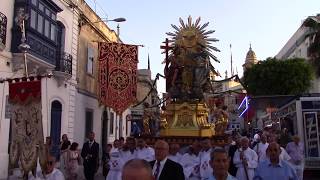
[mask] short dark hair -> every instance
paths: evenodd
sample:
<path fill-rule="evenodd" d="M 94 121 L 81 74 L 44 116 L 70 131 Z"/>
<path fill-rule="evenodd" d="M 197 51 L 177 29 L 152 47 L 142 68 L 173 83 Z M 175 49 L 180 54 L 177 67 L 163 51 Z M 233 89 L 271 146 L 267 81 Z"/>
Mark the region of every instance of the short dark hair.
<path fill-rule="evenodd" d="M 112 147 L 112 144 L 107 144 L 107 147 Z"/>
<path fill-rule="evenodd" d="M 152 176 L 152 169 L 150 165 L 146 160 L 140 159 L 132 159 L 125 163 L 125 165 L 123 167 L 122 171 L 123 173 L 126 168 L 141 169 L 143 168 L 147 170 L 151 178 Z"/>
<path fill-rule="evenodd" d="M 124 141 L 125 140 L 124 137 L 120 137 L 119 140 L 120 141 Z"/>
<path fill-rule="evenodd" d="M 73 142 L 70 147 L 70 150 L 76 150 L 76 148 L 77 148 L 79 144 L 77 142 Z"/>
<path fill-rule="evenodd" d="M 215 153 L 223 153 L 227 155 L 228 157 L 228 152 L 224 149 L 220 147 L 217 148 L 215 148 L 212 152 L 211 150 L 210 157 L 211 161 L 215 160 L 214 159 L 214 158 Z"/>

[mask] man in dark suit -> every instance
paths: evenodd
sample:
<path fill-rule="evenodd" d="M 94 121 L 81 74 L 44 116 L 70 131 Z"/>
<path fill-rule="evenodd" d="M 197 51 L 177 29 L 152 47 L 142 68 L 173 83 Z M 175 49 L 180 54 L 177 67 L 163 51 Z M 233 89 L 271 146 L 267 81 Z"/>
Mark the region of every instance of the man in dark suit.
<path fill-rule="evenodd" d="M 184 176 L 183 169 L 181 165 L 167 158 L 167 157 L 169 153 L 169 147 L 168 143 L 162 140 L 158 140 L 155 144 L 154 148 L 155 150 L 155 158 L 156 160 L 150 162 L 151 166 L 153 170 L 153 174 L 156 180 L 185 180 Z"/>
<path fill-rule="evenodd" d="M 98 168 L 99 156 L 99 144 L 95 142 L 94 137 L 95 139 L 95 135 L 94 132 L 90 132 L 89 135 L 89 141 L 88 141 L 85 143 L 84 144 L 81 153 L 83 160 L 84 173 L 87 180 L 93 180 L 94 178 L 94 176 Z"/>

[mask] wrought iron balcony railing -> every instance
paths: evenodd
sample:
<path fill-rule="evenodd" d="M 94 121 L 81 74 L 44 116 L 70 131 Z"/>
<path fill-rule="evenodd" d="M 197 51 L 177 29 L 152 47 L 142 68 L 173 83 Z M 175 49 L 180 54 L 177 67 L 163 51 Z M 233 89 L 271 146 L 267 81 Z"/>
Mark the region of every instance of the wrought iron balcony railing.
<path fill-rule="evenodd" d="M 71 75 L 72 75 L 72 55 L 64 52 L 64 53 L 61 54 L 57 60 L 56 69 L 54 70 L 67 73 Z"/>
<path fill-rule="evenodd" d="M 3 46 L 4 45 L 6 44 L 6 39 L 7 23 L 7 18 L 4 14 L 0 12 L 0 44 L 1 42 Z"/>

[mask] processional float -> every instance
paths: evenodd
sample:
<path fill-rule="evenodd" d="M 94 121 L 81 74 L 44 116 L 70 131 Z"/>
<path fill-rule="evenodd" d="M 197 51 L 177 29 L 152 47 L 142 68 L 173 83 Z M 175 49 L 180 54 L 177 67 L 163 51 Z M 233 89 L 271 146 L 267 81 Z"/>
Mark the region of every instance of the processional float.
<path fill-rule="evenodd" d="M 200 24 L 200 17 L 193 23 L 190 15 L 186 24 L 180 17 L 180 26 L 172 25 L 175 31 L 167 33 L 171 38 L 166 40 L 161 48 L 165 50 L 166 57 L 164 62 L 165 64 L 164 72 L 166 80 L 167 99 L 164 106 L 161 114 L 160 127 L 160 137 L 168 140 L 186 144 L 196 138 L 207 137 L 211 137 L 214 144 L 223 145 L 227 143 L 227 137 L 224 133 L 226 129 L 228 121 L 228 114 L 221 108 L 213 107 L 208 107 L 205 94 L 209 94 L 213 92 L 212 86 L 209 75 L 216 72 L 209 59 L 219 62 L 217 58 L 211 51 L 220 51 L 210 44 L 219 40 L 208 36 L 214 32 L 213 30 L 207 31 L 206 28 L 210 23 Z M 208 122 L 209 108 L 214 110 L 215 122 Z"/>

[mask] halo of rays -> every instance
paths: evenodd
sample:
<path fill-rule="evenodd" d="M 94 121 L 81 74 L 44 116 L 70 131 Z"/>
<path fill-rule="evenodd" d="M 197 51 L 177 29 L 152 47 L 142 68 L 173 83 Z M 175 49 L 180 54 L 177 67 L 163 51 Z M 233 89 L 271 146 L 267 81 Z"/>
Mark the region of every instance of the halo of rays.
<path fill-rule="evenodd" d="M 180 42 L 183 38 L 183 34 L 186 32 L 191 31 L 195 33 L 197 40 L 197 44 L 202 50 L 205 53 L 216 62 L 220 62 L 219 61 L 216 56 L 212 54 L 212 51 L 219 52 L 220 52 L 220 50 L 212 45 L 212 42 L 216 42 L 220 40 L 213 38 L 209 38 L 209 35 L 215 32 L 216 31 L 212 30 L 207 31 L 206 28 L 209 24 L 209 22 L 206 23 L 202 25 L 200 23 L 201 19 L 199 16 L 194 23 L 191 18 L 193 17 L 189 16 L 186 23 L 184 22 L 182 18 L 179 18 L 180 26 L 178 26 L 171 24 L 171 26 L 174 30 L 174 32 L 167 32 L 166 34 L 172 38 L 168 41 L 175 47 L 179 47 Z"/>

